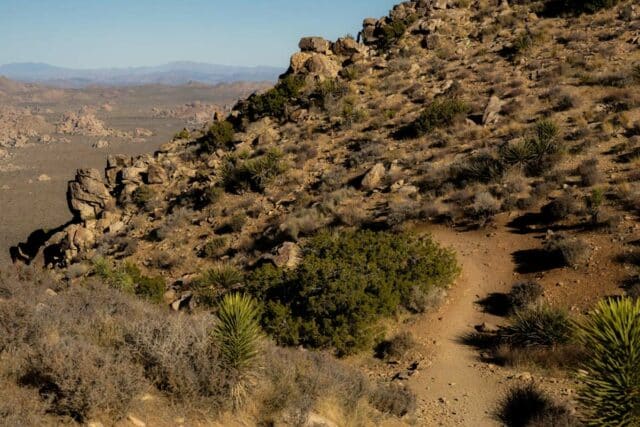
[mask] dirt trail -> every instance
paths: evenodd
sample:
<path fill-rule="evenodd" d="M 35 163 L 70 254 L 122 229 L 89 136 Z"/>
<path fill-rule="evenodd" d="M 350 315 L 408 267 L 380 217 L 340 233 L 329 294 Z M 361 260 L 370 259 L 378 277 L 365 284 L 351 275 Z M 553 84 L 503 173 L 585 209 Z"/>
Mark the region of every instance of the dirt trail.
<path fill-rule="evenodd" d="M 457 232 L 449 228 L 431 227 L 427 229 L 439 243 L 456 251 L 462 270 L 461 276 L 450 291 L 446 302 L 435 312 L 418 321 L 411 329 L 420 342 L 434 349 L 434 355 L 429 366 L 422 369 L 419 374 L 411 378 L 408 384 L 417 394 L 424 412 L 421 417 L 430 425 L 453 426 L 494 426 L 498 425 L 491 417 L 492 406 L 505 388 L 504 381 L 514 372 L 479 361 L 479 351 L 460 343 L 460 338 L 465 334 L 473 331 L 473 326 L 485 322 L 495 325 L 505 320 L 483 312 L 475 302 L 493 292 L 506 292 L 517 278 L 513 275 L 514 267 L 511 255 L 527 237 L 513 235 L 501 227 L 497 231 Z"/>

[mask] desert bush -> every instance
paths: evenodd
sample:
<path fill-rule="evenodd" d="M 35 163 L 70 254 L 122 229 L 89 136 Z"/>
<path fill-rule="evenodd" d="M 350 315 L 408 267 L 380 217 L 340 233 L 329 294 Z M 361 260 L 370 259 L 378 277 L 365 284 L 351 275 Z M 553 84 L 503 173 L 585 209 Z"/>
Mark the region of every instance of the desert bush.
<path fill-rule="evenodd" d="M 319 83 L 313 95 L 321 107 L 325 110 L 332 104 L 346 96 L 349 92 L 349 85 L 346 83 L 338 79 L 329 79 Z"/>
<path fill-rule="evenodd" d="M 376 30 L 375 35 L 377 38 L 377 47 L 383 50 L 387 50 L 398 40 L 404 35 L 407 29 L 418 17 L 411 15 L 403 19 L 395 19 Z"/>
<path fill-rule="evenodd" d="M 378 358 L 389 360 L 396 360 L 402 358 L 411 349 L 417 344 L 412 334 L 408 332 L 403 332 L 396 335 L 391 339 L 383 341 L 376 346 L 376 354 Z"/>
<path fill-rule="evenodd" d="M 276 177 L 284 172 L 287 169 L 282 161 L 283 154 L 279 151 L 274 149 L 260 156 L 248 159 L 243 159 L 237 156 L 228 156 L 225 160 L 221 169 L 221 183 L 226 190 L 232 192 L 253 191 L 260 192 L 264 191 L 265 187 Z"/>
<path fill-rule="evenodd" d="M 160 276 L 156 276 L 152 277 L 143 275 L 138 267 L 134 264 L 127 262 L 115 266 L 109 261 L 103 258 L 99 258 L 94 261 L 94 273 L 99 277 L 107 284 L 120 290 L 138 295 L 157 303 L 162 302 L 164 293 L 166 289 L 166 281 Z"/>
<path fill-rule="evenodd" d="M 131 196 L 131 202 L 139 208 L 144 210 L 150 213 L 154 208 L 154 202 L 156 195 L 155 191 L 149 186 L 143 185 L 134 190 Z"/>
<path fill-rule="evenodd" d="M 483 226 L 490 222 L 495 215 L 499 213 L 502 207 L 502 203 L 489 192 L 481 192 L 475 195 L 473 204 L 470 207 L 467 212 L 470 217 L 478 221 L 481 226 Z"/>
<path fill-rule="evenodd" d="M 544 248 L 550 255 L 559 259 L 567 266 L 573 268 L 577 268 L 586 264 L 591 254 L 591 247 L 585 242 L 578 238 L 571 238 L 560 235 L 554 235 L 545 242 Z"/>
<path fill-rule="evenodd" d="M 575 198 L 568 194 L 566 194 L 552 201 L 541 208 L 541 218 L 547 223 L 552 223 L 558 221 L 567 219 L 572 214 L 576 212 L 576 205 Z"/>
<path fill-rule="evenodd" d="M 588 352 L 583 367 L 587 373 L 582 378 L 584 386 L 580 391 L 580 397 L 589 425 L 635 425 L 640 418 L 640 335 L 640 301 L 624 298 L 619 300 L 610 299 L 600 302 L 580 326 L 579 338 Z"/>
<path fill-rule="evenodd" d="M 416 120 L 398 131 L 399 138 L 415 138 L 420 137 L 433 131 L 438 128 L 450 126 L 458 119 L 464 116 L 470 111 L 470 107 L 463 100 L 456 98 L 444 98 L 435 100 L 425 108 Z"/>
<path fill-rule="evenodd" d="M 279 119 L 283 119 L 285 115 L 286 105 L 299 95 L 304 86 L 304 77 L 299 76 L 289 75 L 279 81 L 277 85 L 272 89 L 262 94 L 254 94 L 247 99 L 248 105 L 246 111 L 250 120 L 255 121 L 266 116 L 270 116 Z"/>
<path fill-rule="evenodd" d="M 502 341 L 513 347 L 551 347 L 568 343 L 572 339 L 573 333 L 573 329 L 571 321 L 566 313 L 562 310 L 543 305 L 540 305 L 516 311 L 510 325 L 501 328 L 499 334 Z"/>
<path fill-rule="evenodd" d="M 578 169 L 578 173 L 581 178 L 582 185 L 586 187 L 590 187 L 595 185 L 601 182 L 602 176 L 598 169 L 598 159 L 592 158 L 581 163 Z"/>
<path fill-rule="evenodd" d="M 217 149 L 228 148 L 233 141 L 235 133 L 233 125 L 225 120 L 223 121 L 218 121 L 211 125 L 206 133 L 198 141 L 200 151 L 209 154 L 215 152 Z"/>
<path fill-rule="evenodd" d="M 412 287 L 417 285 L 425 289 L 448 287 L 459 271 L 453 253 L 440 247 L 429 238 L 417 238 L 407 234 L 397 234 L 386 232 L 357 231 L 336 233 L 322 232 L 307 242 L 303 248 L 303 260 L 295 270 L 283 270 L 267 264 L 254 272 L 249 279 L 248 287 L 258 301 L 264 301 L 263 327 L 280 343 L 290 345 L 303 345 L 322 348 L 332 347 L 340 354 L 352 353 L 370 346 L 379 319 L 394 313 L 408 302 Z"/>
<path fill-rule="evenodd" d="M 562 405 L 556 403 L 543 391 L 539 389 L 535 384 L 530 383 L 525 385 L 518 385 L 509 389 L 499 402 L 494 412 L 495 418 L 504 425 L 508 427 L 576 427 L 582 424 L 571 413 L 569 409 Z"/>
<path fill-rule="evenodd" d="M 401 417 L 414 412 L 417 406 L 415 394 L 409 389 L 400 385 L 381 385 L 373 391 L 370 396 L 370 401 L 372 405 L 381 412 L 394 415 L 394 416 Z"/>
<path fill-rule="evenodd" d="M 66 336 L 53 343 L 44 339 L 33 342 L 31 348 L 31 354 L 25 358 L 19 380 L 22 384 L 38 389 L 44 399 L 50 401 L 50 410 L 59 415 L 68 416 L 80 422 L 99 414 L 103 414 L 112 419 L 118 419 L 125 414 L 133 398 L 141 391 L 144 381 L 141 368 L 132 364 L 126 354 L 115 354 L 103 351 L 98 347 L 81 339 Z"/>
<path fill-rule="evenodd" d="M 508 295 L 509 300 L 511 307 L 517 310 L 523 309 L 536 303 L 543 295 L 544 289 L 538 282 L 530 281 L 521 282 L 514 285 Z"/>
<path fill-rule="evenodd" d="M 187 128 L 183 128 L 183 129 L 175 134 L 173 138 L 174 142 L 176 140 L 186 140 L 190 139 L 190 133 Z"/>
<path fill-rule="evenodd" d="M 229 239 L 225 236 L 216 236 L 209 239 L 205 245 L 201 248 L 200 255 L 203 257 L 215 259 L 221 256 L 228 250 L 229 246 Z"/>
<path fill-rule="evenodd" d="M 368 400 L 370 389 L 367 379 L 360 372 L 337 361 L 325 353 L 312 351 L 301 351 L 269 345 L 266 350 L 266 358 L 269 362 L 269 368 L 266 372 L 269 380 L 269 385 L 261 400 L 261 418 L 266 424 L 278 419 L 286 421 L 288 425 L 304 425 L 307 421 L 309 413 L 325 400 L 335 397 L 331 402 L 332 406 L 342 411 L 345 421 L 353 422 L 358 420 L 362 402 Z"/>

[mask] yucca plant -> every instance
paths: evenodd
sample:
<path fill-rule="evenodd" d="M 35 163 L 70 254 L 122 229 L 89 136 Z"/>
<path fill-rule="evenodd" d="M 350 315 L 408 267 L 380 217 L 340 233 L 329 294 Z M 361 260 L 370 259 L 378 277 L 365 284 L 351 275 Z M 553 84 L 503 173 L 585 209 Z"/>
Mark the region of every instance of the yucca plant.
<path fill-rule="evenodd" d="M 259 311 L 257 305 L 253 299 L 245 295 L 235 293 L 226 295 L 218 307 L 218 321 L 215 326 L 214 333 L 221 355 L 227 367 L 240 373 L 250 371 L 255 365 L 259 352 L 262 333 L 259 324 Z"/>
<path fill-rule="evenodd" d="M 588 353 L 583 368 L 586 373 L 582 377 L 584 385 L 580 392 L 580 399 L 588 419 L 588 424 L 594 426 L 640 426 L 640 301 L 627 298 L 617 300 L 611 299 L 600 302 L 595 309 L 580 326 L 579 338 Z"/>
<path fill-rule="evenodd" d="M 551 347 L 568 343 L 571 339 L 573 335 L 573 326 L 566 312 L 558 309 L 543 305 L 540 305 L 516 311 L 512 323 L 508 326 L 501 328 L 500 333 L 501 339 L 511 346 L 516 347 Z"/>

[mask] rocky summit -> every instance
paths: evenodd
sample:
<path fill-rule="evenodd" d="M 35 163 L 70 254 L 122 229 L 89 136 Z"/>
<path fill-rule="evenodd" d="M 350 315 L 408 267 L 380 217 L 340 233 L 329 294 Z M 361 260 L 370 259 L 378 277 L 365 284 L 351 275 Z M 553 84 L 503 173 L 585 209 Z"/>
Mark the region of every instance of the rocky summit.
<path fill-rule="evenodd" d="M 244 359 L 230 361 L 225 331 L 215 330 L 221 366 L 233 365 L 231 384 L 198 384 L 197 397 L 223 388 L 227 396 L 255 396 L 251 405 L 217 403 L 202 425 L 447 425 L 488 426 L 620 425 L 637 421 L 638 400 L 612 385 L 604 402 L 598 384 L 613 376 L 637 388 L 638 348 L 613 371 L 599 348 L 631 348 L 610 336 L 597 335 L 598 328 L 614 328 L 619 313 L 640 313 L 637 303 L 640 183 L 640 7 L 633 1 L 595 0 L 419 0 L 399 3 L 382 19 L 366 18 L 358 34 L 333 41 L 305 36 L 276 85 L 239 101 L 225 117 L 220 113 L 205 126 L 183 130 L 153 154 L 133 157 L 110 155 L 105 170 L 80 169 L 68 188 L 68 204 L 74 220 L 54 231 L 15 246 L 16 261 L 44 268 L 60 288 L 84 289 L 91 280 L 161 306 L 150 318 L 166 325 L 149 335 L 161 341 L 172 328 L 195 328 L 187 334 L 199 334 L 202 318 L 213 313 L 223 321 L 234 314 L 224 310 L 244 305 L 269 344 Z M 140 351 L 149 338 L 123 327 L 121 347 L 135 346 L 154 392 L 168 401 L 181 382 L 159 367 L 161 356 Z M 70 115 L 60 124 L 61 131 L 109 132 L 90 117 Z M 273 378 L 264 369 L 285 375 L 289 360 L 300 378 Z M 262 369 L 243 370 L 260 352 Z M 311 369 L 317 389 L 303 389 Z M 201 360 L 190 356 L 186 377 Z M 622 316 L 637 336 L 637 320 Z M 231 422 L 233 411 L 249 420 Z M 188 352 L 177 339 L 172 346 Z"/>

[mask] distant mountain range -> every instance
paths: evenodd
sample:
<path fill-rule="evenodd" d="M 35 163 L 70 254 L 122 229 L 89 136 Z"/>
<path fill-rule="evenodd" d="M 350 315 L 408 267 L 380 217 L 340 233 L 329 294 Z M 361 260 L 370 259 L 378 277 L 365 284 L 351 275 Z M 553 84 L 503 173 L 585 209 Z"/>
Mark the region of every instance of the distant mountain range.
<path fill-rule="evenodd" d="M 75 69 L 58 67 L 43 63 L 16 63 L 0 65 L 0 76 L 4 76 L 14 80 L 30 83 L 41 83 L 63 87 L 83 87 L 95 85 L 116 86 L 124 86 L 152 84 L 180 85 L 195 82 L 209 84 L 228 83 L 242 81 L 254 82 L 261 81 L 275 81 L 279 75 L 285 71 L 283 68 L 264 66 L 251 67 L 233 66 L 191 62 L 174 62 L 163 65 L 126 68 L 92 69 Z"/>

